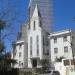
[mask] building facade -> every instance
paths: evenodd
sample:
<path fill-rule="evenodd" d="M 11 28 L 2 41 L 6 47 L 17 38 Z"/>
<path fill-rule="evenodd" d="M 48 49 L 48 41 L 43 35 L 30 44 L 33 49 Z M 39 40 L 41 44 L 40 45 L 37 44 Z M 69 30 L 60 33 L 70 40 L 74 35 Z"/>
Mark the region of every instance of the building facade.
<path fill-rule="evenodd" d="M 28 26 L 24 26 L 26 25 L 22 26 L 21 32 L 19 32 L 17 40 L 13 45 L 13 49 L 11 54 L 11 58 L 15 60 L 16 60 L 17 63 L 14 65 L 12 65 L 12 67 L 17 68 L 27 68 L 28 66 L 28 42 L 27 44 L 28 36 L 27 38 L 28 32 Z"/>
<path fill-rule="evenodd" d="M 22 27 L 22 33 L 21 31 L 22 34 L 20 38 L 19 38 L 15 44 L 15 48 L 14 46 L 13 50 L 12 59 L 13 57 L 16 61 L 17 59 L 17 64 L 14 65 L 15 68 L 31 68 L 35 67 L 38 68 L 42 67 L 41 61 L 45 59 L 48 59 L 49 61 L 49 39 L 48 38 L 49 34 L 46 30 L 42 28 L 42 24 L 41 20 L 42 22 L 40 12 L 38 7 L 36 4 L 31 20 L 30 18 L 30 22 L 26 27 Z M 30 23 L 30 28 L 28 28 L 28 26 Z"/>
<path fill-rule="evenodd" d="M 42 25 L 43 29 L 44 29 L 49 32 L 51 32 L 52 28 L 52 19 L 53 17 L 52 18 L 53 14 L 52 10 L 53 12 L 52 6 L 53 2 L 52 4 L 52 0 L 30 0 L 29 7 L 30 12 L 29 10 L 30 15 L 30 19 L 32 16 L 36 5 L 37 5 L 39 9 L 41 15 Z"/>
<path fill-rule="evenodd" d="M 23 25 L 22 28 L 19 37 L 18 35 L 18 40 L 16 41 L 14 45 L 12 54 L 11 54 L 13 59 L 14 59 L 18 62 L 14 65 L 12 66 L 15 68 L 38 68 L 42 67 L 41 60 L 45 59 L 49 59 L 48 60 L 50 64 L 49 66 L 53 69 L 55 69 L 55 65 L 54 65 L 57 61 L 58 58 L 59 60 L 61 56 L 62 57 L 65 59 L 73 59 L 73 58 L 75 55 L 75 40 L 74 36 L 75 38 L 75 33 L 73 31 L 69 30 L 68 30 L 57 32 L 50 33 L 51 29 L 51 24 L 52 26 L 51 21 L 52 23 L 51 15 L 52 17 L 51 13 L 52 15 L 51 9 L 52 11 L 51 4 L 50 6 L 52 0 L 31 0 L 29 8 L 30 16 L 28 24 L 27 23 L 24 27 Z M 53 66 L 50 66 L 51 65 Z"/>
<path fill-rule="evenodd" d="M 35 67 L 39 68 L 43 65 L 41 65 L 41 60 L 44 59 L 48 59 L 49 53 L 49 42 L 48 44 L 49 41 L 47 37 L 48 37 L 49 33 L 45 31 L 42 27 L 41 18 L 39 9 L 37 5 L 36 5 L 31 19 L 30 22 L 30 29 L 28 31 L 28 68 L 32 68 Z"/>
<path fill-rule="evenodd" d="M 69 30 L 65 30 L 63 31 L 51 33 L 50 38 L 50 45 L 51 59 L 52 63 L 56 62 L 57 59 L 61 58 L 68 59 L 72 59 L 75 54 L 75 49 L 74 51 L 75 47 L 75 33 L 73 31 Z"/>
<path fill-rule="evenodd" d="M 41 60 L 44 59 L 50 59 L 48 58 L 49 56 L 49 38 L 48 40 L 49 32 L 50 32 L 52 28 L 51 29 L 52 23 L 52 0 L 30 0 L 29 7 L 29 21 L 27 25 L 26 26 L 26 27 L 23 26 L 21 31 L 21 35 L 20 39 L 18 35 L 18 40 L 16 41 L 15 46 L 13 49 L 12 58 L 15 58 L 13 59 L 17 60 L 17 64 L 13 65 L 15 66 L 13 67 L 20 68 L 28 67 L 26 68 L 39 67 L 37 68 L 41 67 Z"/>
<path fill-rule="evenodd" d="M 13 66 L 16 68 L 32 68 L 36 67 L 39 68 L 43 65 L 41 65 L 41 60 L 46 59 L 47 59 L 51 62 L 49 63 L 53 66 L 49 66 L 53 69 L 57 70 L 56 65 L 54 64 L 58 63 L 59 65 L 58 60 L 58 58 L 59 60 L 61 56 L 62 57 L 67 60 L 67 59 L 71 59 L 70 60 L 74 58 L 75 54 L 75 32 L 74 32 L 70 30 L 66 30 L 58 32 L 55 32 L 50 34 L 43 29 L 42 30 L 42 26 L 40 24 L 40 20 L 41 22 L 40 18 L 41 18 L 38 12 L 39 11 L 37 5 L 36 5 L 33 16 L 30 23 L 31 25 L 30 29 L 27 30 L 27 39 L 25 38 L 26 40 L 26 41 L 22 38 L 23 39 L 19 40 L 15 43 L 15 48 L 14 46 L 12 56 L 16 61 L 17 59 L 17 64 Z M 60 65 L 59 68 L 61 67 Z M 35 18 L 36 16 L 36 20 Z M 26 33 L 23 33 L 25 34 L 26 34 Z M 25 37 L 25 35 L 23 36 Z M 62 64 L 62 61 L 61 62 Z"/>

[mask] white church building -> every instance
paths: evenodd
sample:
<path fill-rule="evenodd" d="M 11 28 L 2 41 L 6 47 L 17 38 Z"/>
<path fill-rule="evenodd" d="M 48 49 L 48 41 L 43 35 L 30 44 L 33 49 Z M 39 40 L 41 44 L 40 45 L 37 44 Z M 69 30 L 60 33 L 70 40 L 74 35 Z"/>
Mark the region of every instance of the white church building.
<path fill-rule="evenodd" d="M 25 35 L 25 33 L 21 36 L 24 36 L 24 38 L 18 40 L 15 44 L 15 48 L 13 48 L 13 52 L 12 57 L 13 58 L 16 60 L 17 60 L 17 64 L 14 65 L 15 68 L 26 68 L 24 67 L 29 68 L 33 68 L 34 67 L 39 68 L 43 65 L 41 65 L 41 60 L 44 59 L 48 59 L 49 61 L 49 49 L 50 51 L 49 46 L 49 38 L 48 40 L 49 33 L 43 29 L 42 24 L 42 20 L 39 10 L 38 6 L 36 4 L 31 20 L 30 18 L 30 23 L 26 26 L 24 27 L 22 28 L 24 29 L 26 27 L 26 29 L 27 30 L 22 30 L 23 33 L 25 31 L 26 33 Z M 27 49 L 26 47 L 27 45 Z"/>
<path fill-rule="evenodd" d="M 52 67 L 54 67 L 54 64 L 57 62 L 59 62 L 57 61 L 63 58 L 64 59 L 70 59 L 68 60 L 74 59 L 75 55 L 75 32 L 71 30 L 62 30 L 64 31 L 60 31 L 51 33 L 49 39 L 50 37 L 50 49 L 51 57 Z M 62 61 L 61 60 L 61 62 L 62 62 Z M 66 63 L 67 65 L 67 62 Z"/>
<path fill-rule="evenodd" d="M 42 19 L 37 5 L 36 5 L 32 18 L 30 20 L 30 27 L 28 31 L 28 67 L 30 68 L 35 67 L 39 67 L 37 68 L 41 67 L 41 63 L 40 60 L 43 59 L 48 59 L 49 53 L 49 44 L 48 44 L 49 42 L 48 37 L 49 33 L 45 31 L 42 27 L 42 23 L 41 25 L 42 21 Z"/>
<path fill-rule="evenodd" d="M 55 62 L 58 62 L 55 60 L 61 58 L 59 57 L 64 57 L 64 59 L 73 59 L 75 55 L 75 32 L 74 32 L 70 30 L 61 31 L 57 32 L 53 32 L 53 33 L 51 32 L 49 33 L 46 28 L 46 31 L 44 27 L 43 29 L 42 19 L 43 19 L 40 12 L 38 5 L 36 4 L 34 9 L 32 17 L 30 17 L 29 23 L 26 23 L 28 24 L 22 26 L 20 34 L 21 37 L 19 38 L 18 36 L 18 40 L 14 43 L 14 46 L 11 54 L 11 58 L 16 60 L 17 62 L 16 64 L 12 65 L 12 67 L 17 68 L 38 68 L 42 67 L 41 60 L 46 59 L 48 60 L 50 64 L 49 67 L 50 67 L 55 70 L 55 65 L 54 67 Z"/>

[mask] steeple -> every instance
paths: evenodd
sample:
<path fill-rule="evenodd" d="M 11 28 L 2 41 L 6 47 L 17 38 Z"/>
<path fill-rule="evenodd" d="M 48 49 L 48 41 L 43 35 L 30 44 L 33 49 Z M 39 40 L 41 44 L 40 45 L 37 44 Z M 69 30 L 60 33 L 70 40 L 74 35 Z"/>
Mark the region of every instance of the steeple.
<path fill-rule="evenodd" d="M 30 0 L 28 8 L 30 8 L 31 2 L 31 0 Z"/>
<path fill-rule="evenodd" d="M 39 11 L 38 5 L 36 4 L 33 14 L 32 18 L 33 17 L 41 17 L 41 15 Z"/>
<path fill-rule="evenodd" d="M 30 20 L 33 16 L 33 14 L 37 3 L 37 11 L 39 11 L 38 14 L 40 11 L 39 17 L 41 13 L 42 22 L 42 26 L 44 30 L 45 29 L 47 32 L 51 32 L 52 28 L 52 21 L 53 23 L 52 19 L 53 20 L 52 16 L 53 17 L 52 13 L 53 14 L 52 10 L 53 10 L 52 6 L 53 8 L 53 0 L 29 0 L 29 14 Z M 37 18 L 38 18 L 38 17 L 37 16 Z"/>

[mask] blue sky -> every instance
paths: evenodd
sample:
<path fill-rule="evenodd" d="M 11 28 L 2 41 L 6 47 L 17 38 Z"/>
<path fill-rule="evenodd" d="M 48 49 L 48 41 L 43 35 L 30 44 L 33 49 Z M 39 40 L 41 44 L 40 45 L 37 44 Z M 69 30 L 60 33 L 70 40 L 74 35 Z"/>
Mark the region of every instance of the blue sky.
<path fill-rule="evenodd" d="M 75 21 L 74 23 L 73 18 L 75 15 L 75 0 L 54 0 L 54 28 L 53 26 L 54 31 L 57 31 L 65 29 L 71 29 L 75 30 Z"/>
<path fill-rule="evenodd" d="M 75 0 L 53 0 L 53 31 L 58 31 L 66 29 L 71 29 L 75 30 L 75 22 L 72 20 L 75 15 Z M 14 34 L 12 38 L 13 38 L 13 41 L 16 37 L 17 33 L 20 29 L 20 25 L 23 23 L 27 22 L 28 18 L 28 6 L 29 0 L 11 0 L 10 1 L 8 5 L 7 3 L 9 2 L 6 2 L 10 0 L 4 0 L 3 0 L 4 2 L 5 3 L 1 3 L 2 0 L 0 0 L 0 6 L 0 10 L 3 10 L 1 8 L 3 5 L 3 8 L 6 8 L 6 5 L 9 9 L 11 5 L 12 6 L 15 5 L 15 9 L 18 14 L 19 14 L 21 15 L 17 16 L 17 19 L 20 21 L 14 21 L 13 24 L 14 29 L 13 27 Z M 11 49 L 11 41 L 10 41 L 6 39 L 6 41 L 5 45 L 7 46 L 7 50 L 10 51 Z"/>

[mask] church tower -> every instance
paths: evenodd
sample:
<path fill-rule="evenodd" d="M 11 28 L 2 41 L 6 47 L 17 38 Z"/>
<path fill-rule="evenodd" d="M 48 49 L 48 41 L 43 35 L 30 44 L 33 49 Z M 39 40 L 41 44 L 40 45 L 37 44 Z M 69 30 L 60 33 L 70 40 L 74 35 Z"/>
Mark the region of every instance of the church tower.
<path fill-rule="evenodd" d="M 52 20 L 51 18 L 52 14 L 51 16 L 52 12 L 50 11 L 53 10 L 49 8 L 51 8 L 51 0 L 30 0 L 29 9 L 29 22 L 25 25 L 27 25 L 26 27 L 22 27 L 22 34 L 20 39 L 16 41 L 18 42 L 15 43 L 15 47 L 13 48 L 12 57 L 13 59 L 17 60 L 17 63 L 12 67 L 17 68 L 34 68 L 34 67 L 38 68 L 42 67 L 41 60 L 46 59 L 50 60 L 49 57 L 50 59 L 49 53 L 50 48 L 49 50 L 49 48 L 50 44 L 49 46 L 49 41 L 48 37 L 50 32 L 51 32 L 51 27 L 52 23 L 51 25 Z"/>
<path fill-rule="evenodd" d="M 52 7 L 53 7 L 52 3 L 53 5 L 52 1 L 54 0 L 30 0 L 29 6 L 30 12 L 29 11 L 30 15 L 30 19 L 32 17 L 36 4 L 37 4 L 41 15 L 42 21 L 42 25 L 43 29 L 44 29 L 48 32 L 50 33 L 52 30 L 52 24 L 53 12 L 51 11 L 53 11 Z"/>
<path fill-rule="evenodd" d="M 41 66 L 41 60 L 44 59 L 48 59 L 49 52 L 48 39 L 48 35 L 49 35 L 42 27 L 42 20 L 40 12 L 37 4 L 36 4 L 33 14 L 30 20 L 30 27 L 28 31 L 28 68 L 32 68 L 35 67 L 40 68 Z"/>

